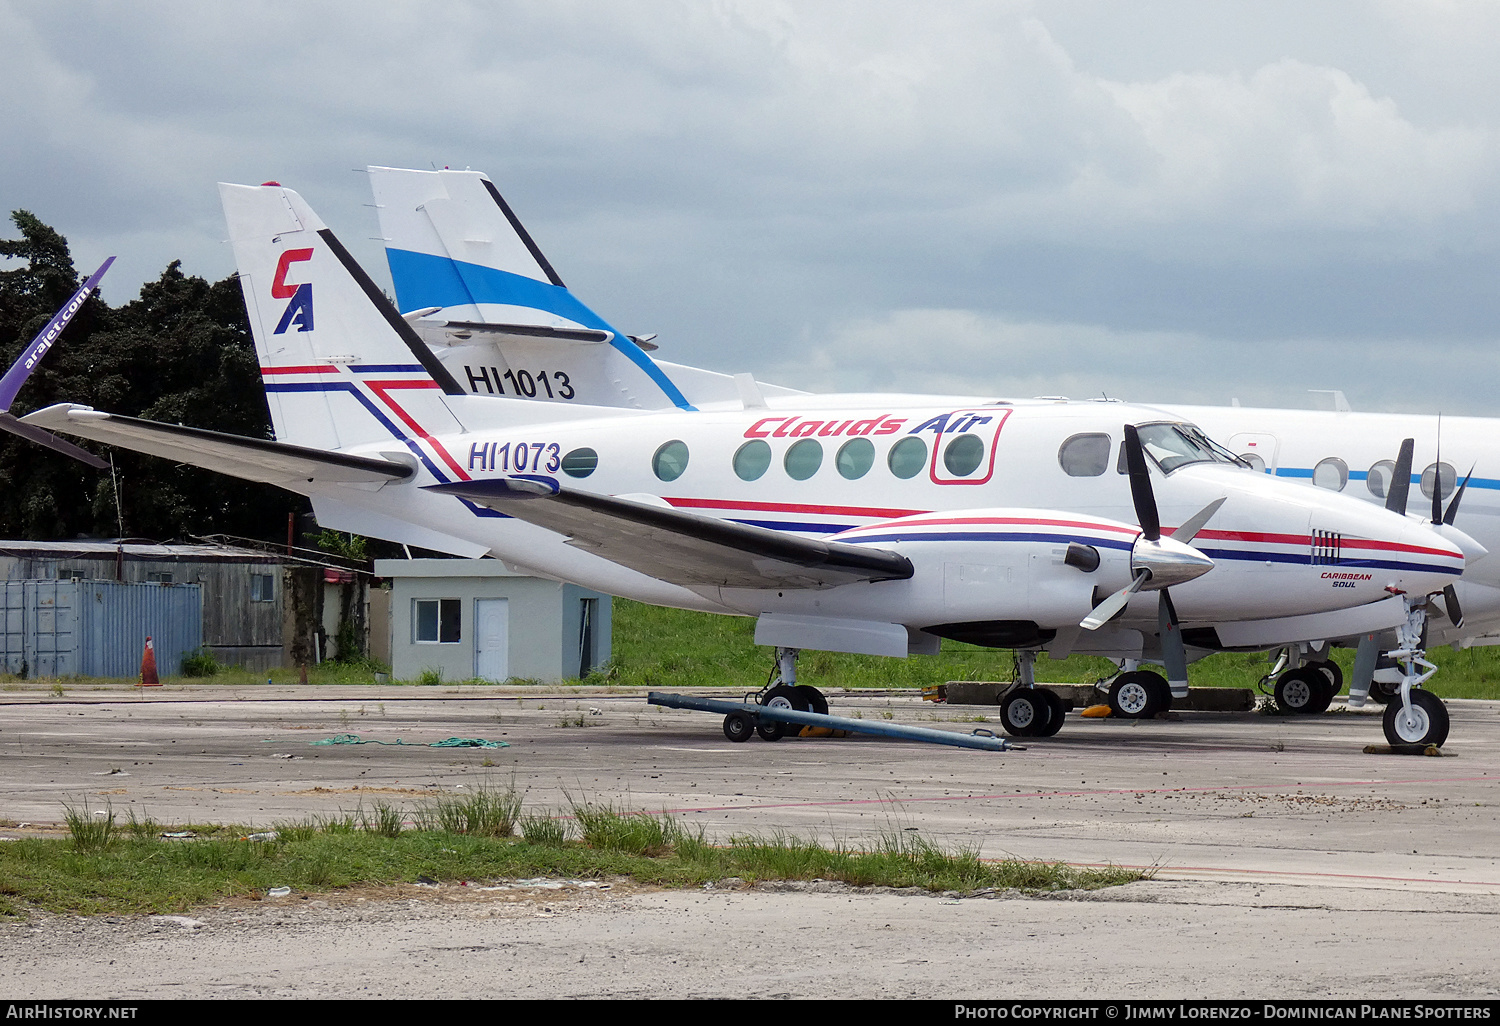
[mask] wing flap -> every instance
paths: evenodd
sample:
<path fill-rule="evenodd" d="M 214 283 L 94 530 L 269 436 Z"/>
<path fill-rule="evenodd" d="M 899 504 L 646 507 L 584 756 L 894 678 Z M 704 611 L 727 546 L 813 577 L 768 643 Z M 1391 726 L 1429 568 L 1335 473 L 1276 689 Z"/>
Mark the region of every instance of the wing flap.
<path fill-rule="evenodd" d="M 911 563 L 898 553 L 866 546 L 809 539 L 769 529 L 735 523 L 627 499 L 562 488 L 550 479 L 509 478 L 430 485 L 425 490 L 458 496 L 568 537 L 571 544 L 637 571 L 682 586 L 825 588 L 851 583 L 909 579 L 913 572 Z"/>
<path fill-rule="evenodd" d="M 63 403 L 42 409 L 22 418 L 20 423 L 102 442 L 186 464 L 207 468 L 247 480 L 280 485 L 295 491 L 304 483 L 379 484 L 408 479 L 415 473 L 411 467 L 390 460 L 323 451 L 290 444 L 105 413 L 81 405 Z"/>

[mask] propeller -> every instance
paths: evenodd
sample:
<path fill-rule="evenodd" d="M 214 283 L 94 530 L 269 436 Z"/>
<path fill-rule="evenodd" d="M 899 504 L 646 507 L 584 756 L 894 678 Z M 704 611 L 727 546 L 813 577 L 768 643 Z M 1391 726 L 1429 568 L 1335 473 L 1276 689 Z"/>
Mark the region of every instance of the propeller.
<path fill-rule="evenodd" d="M 1385 509 L 1405 516 L 1410 484 L 1412 460 L 1414 449 L 1414 439 L 1408 438 L 1402 441 L 1390 484 L 1387 490 Z"/>
<path fill-rule="evenodd" d="M 1442 472 L 1440 426 L 1432 492 L 1430 524 L 1437 533 L 1455 544 L 1464 553 L 1466 567 L 1486 555 L 1488 551 L 1468 535 L 1454 526 L 1462 498 L 1477 463 L 1472 466 L 1456 490 L 1445 511 L 1442 505 Z M 1403 439 L 1387 493 L 1386 509 L 1402 515 L 1406 514 L 1414 448 L 1414 438 Z M 1449 620 L 1456 626 L 1463 625 L 1464 617 L 1456 590 L 1451 584 L 1443 588 L 1444 606 Z"/>
<path fill-rule="evenodd" d="M 1141 532 L 1132 549 L 1130 563 L 1133 574 L 1130 584 L 1101 601 L 1079 625 L 1095 631 L 1121 612 L 1135 594 L 1143 590 L 1159 590 L 1158 615 L 1163 662 L 1175 696 L 1186 695 L 1186 656 L 1178 617 L 1167 588 L 1193 580 L 1212 569 L 1213 561 L 1188 544 L 1226 500 L 1222 496 L 1201 510 L 1168 537 L 1161 535 L 1159 514 L 1144 453 L 1136 427 L 1124 425 L 1124 449 L 1133 502 Z"/>

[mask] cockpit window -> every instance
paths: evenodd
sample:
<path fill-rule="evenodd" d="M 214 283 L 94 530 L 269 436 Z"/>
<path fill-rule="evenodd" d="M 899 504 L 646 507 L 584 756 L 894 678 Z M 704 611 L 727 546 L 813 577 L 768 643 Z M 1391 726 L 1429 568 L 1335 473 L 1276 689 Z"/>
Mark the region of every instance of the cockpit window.
<path fill-rule="evenodd" d="M 1244 466 L 1240 460 L 1213 442 L 1195 425 L 1180 423 L 1157 423 L 1137 426 L 1137 431 L 1144 450 L 1166 474 L 1183 466 L 1209 462 Z M 1122 445 L 1120 473 L 1126 472 Z"/>

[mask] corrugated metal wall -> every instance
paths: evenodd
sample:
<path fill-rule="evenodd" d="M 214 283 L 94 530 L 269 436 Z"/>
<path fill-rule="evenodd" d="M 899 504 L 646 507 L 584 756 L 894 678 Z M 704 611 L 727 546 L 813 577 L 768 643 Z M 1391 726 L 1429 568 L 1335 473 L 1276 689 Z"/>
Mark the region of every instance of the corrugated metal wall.
<path fill-rule="evenodd" d="M 3 583 L 3 666 L 8 673 L 39 677 L 91 676 L 132 678 L 138 676 L 145 637 L 152 636 L 160 674 L 178 675 L 184 655 L 202 646 L 202 590 L 197 584 L 129 584 L 106 581 L 15 581 Z"/>

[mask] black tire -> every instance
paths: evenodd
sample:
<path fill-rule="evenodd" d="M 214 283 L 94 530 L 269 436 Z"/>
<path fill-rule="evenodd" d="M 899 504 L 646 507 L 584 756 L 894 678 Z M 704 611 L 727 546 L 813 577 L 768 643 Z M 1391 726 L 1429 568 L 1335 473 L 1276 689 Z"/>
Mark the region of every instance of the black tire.
<path fill-rule="evenodd" d="M 1001 703 L 1001 716 L 1002 726 L 1006 733 L 1018 737 L 1029 737 L 1044 736 L 1053 718 L 1053 703 L 1040 692 L 1045 689 L 1018 687 L 1007 693 Z"/>
<path fill-rule="evenodd" d="M 783 730 L 793 725 L 785 725 L 779 722 L 767 720 L 758 721 L 755 728 L 756 734 L 763 740 L 772 742 L 781 740 L 784 735 Z"/>
<path fill-rule="evenodd" d="M 749 714 L 742 712 L 733 712 L 726 715 L 723 724 L 723 731 L 726 738 L 732 742 L 741 743 L 748 741 L 756 731 L 756 725 L 753 719 Z"/>
<path fill-rule="evenodd" d="M 1329 682 L 1327 674 L 1319 672 L 1323 679 L 1321 683 L 1313 705 L 1306 711 L 1310 714 L 1320 714 L 1326 712 L 1339 689 Z"/>
<path fill-rule="evenodd" d="M 1279 709 L 1286 714 L 1309 714 L 1317 711 L 1318 702 L 1328 688 L 1327 679 L 1323 673 L 1311 666 L 1304 666 L 1285 672 L 1277 678 L 1274 690 L 1274 699 Z"/>
<path fill-rule="evenodd" d="M 783 684 L 779 684 L 769 690 L 762 698 L 759 704 L 768 707 L 788 709 L 804 712 L 810 711 L 806 696 L 800 693 L 800 688 Z"/>
<path fill-rule="evenodd" d="M 1043 737 L 1055 736 L 1062 728 L 1067 711 L 1067 703 L 1056 692 L 1046 688 L 1035 689 L 1037 694 L 1045 699 L 1051 705 L 1051 717 L 1045 729 L 1034 736 Z"/>
<path fill-rule="evenodd" d="M 1378 682 L 1372 682 L 1368 696 L 1372 701 L 1385 706 L 1395 697 L 1399 695 L 1400 684 L 1387 684 Z"/>
<path fill-rule="evenodd" d="M 1384 732 L 1389 743 L 1393 745 L 1443 745 L 1449 733 L 1450 719 L 1446 707 L 1438 697 L 1430 692 L 1414 688 L 1411 692 L 1413 722 L 1405 722 L 1403 703 L 1396 696 L 1387 704 L 1383 719 Z"/>
<path fill-rule="evenodd" d="M 1109 702 L 1112 716 L 1129 719 L 1142 719 L 1154 717 L 1161 709 L 1161 697 L 1164 693 L 1170 696 L 1170 687 L 1164 678 L 1152 672 L 1139 670 L 1120 674 L 1112 683 L 1109 690 Z"/>
<path fill-rule="evenodd" d="M 800 698 L 805 704 L 805 711 L 827 716 L 829 710 L 828 703 L 825 697 L 817 688 L 806 685 L 797 685 L 792 689 L 794 694 L 794 701 Z"/>
<path fill-rule="evenodd" d="M 1313 662 L 1309 666 L 1318 670 L 1324 675 L 1331 687 L 1330 699 L 1342 690 L 1344 683 L 1343 671 L 1337 663 L 1331 660 Z"/>

